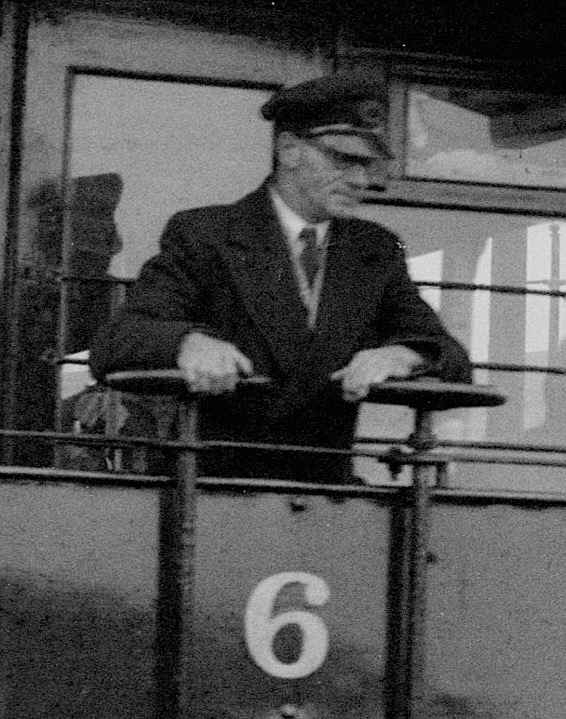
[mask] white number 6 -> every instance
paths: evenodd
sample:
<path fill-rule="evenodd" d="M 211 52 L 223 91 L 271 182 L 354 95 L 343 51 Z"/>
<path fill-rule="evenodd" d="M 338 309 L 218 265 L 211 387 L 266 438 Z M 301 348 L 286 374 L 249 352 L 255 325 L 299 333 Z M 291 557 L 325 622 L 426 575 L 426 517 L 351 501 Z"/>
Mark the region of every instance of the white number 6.
<path fill-rule="evenodd" d="M 245 613 L 245 636 L 248 650 L 255 661 L 264 671 L 273 676 L 286 679 L 292 679 L 306 676 L 317 670 L 324 662 L 328 649 L 328 630 L 320 617 L 302 610 L 289 611 L 273 616 L 273 607 L 278 594 L 284 586 L 296 583 L 304 585 L 306 602 L 312 606 L 322 606 L 328 601 L 330 594 L 328 586 L 324 580 L 314 575 L 304 572 L 286 572 L 268 577 L 259 583 L 250 596 Z M 298 625 L 302 632 L 302 645 L 300 655 L 296 661 L 291 663 L 281 662 L 273 653 L 273 641 L 278 631 L 283 627 L 292 624 Z"/>

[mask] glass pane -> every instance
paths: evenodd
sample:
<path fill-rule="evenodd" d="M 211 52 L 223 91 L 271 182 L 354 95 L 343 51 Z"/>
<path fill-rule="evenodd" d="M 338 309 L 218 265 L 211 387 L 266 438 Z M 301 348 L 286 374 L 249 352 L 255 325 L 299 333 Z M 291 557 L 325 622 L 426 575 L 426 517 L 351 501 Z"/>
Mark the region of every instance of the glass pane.
<path fill-rule="evenodd" d="M 115 277 L 135 277 L 143 262 L 157 251 L 159 236 L 167 220 L 177 211 L 199 206 L 233 201 L 258 185 L 268 172 L 270 165 L 271 126 L 260 117 L 259 108 L 270 94 L 270 90 L 108 77 L 80 74 L 75 77 L 72 100 L 71 154 L 70 169 L 72 178 L 99 178 L 113 174 L 114 221 L 118 238 L 116 242 L 107 244 L 108 272 Z"/>
<path fill-rule="evenodd" d="M 97 429 L 101 404 L 95 396 L 89 406 L 82 392 L 94 383 L 87 367 L 89 345 L 96 331 L 124 296 L 125 282 L 137 275 L 144 261 L 157 252 L 159 239 L 166 222 L 177 211 L 199 206 L 233 201 L 258 185 L 268 173 L 271 160 L 271 126 L 260 118 L 259 108 L 271 93 L 269 89 L 158 81 L 79 74 L 74 79 L 71 107 L 70 149 L 70 195 L 66 210 L 65 268 L 70 281 L 65 284 L 63 344 L 68 361 L 61 370 L 62 428 L 71 430 L 80 417 L 88 416 L 91 430 Z"/>
<path fill-rule="evenodd" d="M 440 314 L 446 326 L 468 349 L 474 363 L 495 363 L 546 370 L 565 367 L 566 316 L 563 298 L 520 293 L 528 289 L 545 293 L 563 291 L 566 287 L 566 222 L 492 213 L 375 206 L 364 211 L 364 216 L 393 230 L 406 244 L 410 270 L 415 280 L 503 286 L 517 289 L 519 293 L 490 292 L 486 290 L 443 288 L 440 298 L 428 288 L 422 288 L 422 295 Z M 484 370 L 476 370 L 476 382 L 495 384 L 507 397 L 506 405 L 497 408 L 450 411 L 436 414 L 436 433 L 443 439 L 566 446 L 564 423 L 566 419 L 566 376 L 557 373 Z M 535 467 L 501 466 L 495 473 L 486 465 L 462 464 L 451 469 L 454 484 L 499 487 L 522 490 L 565 491 L 566 487 L 559 471 Z M 408 409 L 365 405 L 359 423 L 359 435 L 406 438 L 412 431 L 412 412 Z M 388 470 L 370 459 L 358 459 L 358 473 L 370 481 L 390 482 Z M 404 470 L 402 479 L 409 481 L 409 470 Z"/>
<path fill-rule="evenodd" d="M 408 137 L 405 173 L 410 177 L 429 179 L 531 187 L 566 188 L 566 99 L 536 94 L 515 93 L 484 89 L 471 89 L 431 85 L 412 85 L 408 90 Z"/>

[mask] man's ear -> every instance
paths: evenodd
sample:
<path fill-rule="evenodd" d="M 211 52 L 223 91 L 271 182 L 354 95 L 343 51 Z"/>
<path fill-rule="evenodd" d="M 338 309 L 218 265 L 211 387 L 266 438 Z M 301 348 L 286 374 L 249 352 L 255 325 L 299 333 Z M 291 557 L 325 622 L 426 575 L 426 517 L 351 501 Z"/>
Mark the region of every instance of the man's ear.
<path fill-rule="evenodd" d="M 302 151 L 299 139 L 295 134 L 289 131 L 283 131 L 277 137 L 275 147 L 279 166 L 288 169 L 293 169 L 297 167 L 300 161 Z"/>

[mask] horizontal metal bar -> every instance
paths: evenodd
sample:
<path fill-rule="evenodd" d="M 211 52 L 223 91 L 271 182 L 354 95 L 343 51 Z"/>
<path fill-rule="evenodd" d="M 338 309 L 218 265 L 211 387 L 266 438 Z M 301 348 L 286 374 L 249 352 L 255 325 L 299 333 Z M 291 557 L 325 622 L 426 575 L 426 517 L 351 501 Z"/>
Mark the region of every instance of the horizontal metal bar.
<path fill-rule="evenodd" d="M 387 464 L 392 463 L 411 465 L 439 465 L 451 462 L 494 464 L 534 465 L 558 467 L 566 467 L 566 459 L 524 457 L 519 455 L 528 452 L 528 446 L 517 445 L 493 444 L 490 448 L 489 443 L 478 444 L 458 442 L 440 441 L 437 446 L 445 448 L 498 449 L 508 453 L 504 454 L 466 453 L 458 452 L 441 454 L 436 448 L 433 452 L 421 453 L 408 452 L 391 456 L 390 448 L 382 449 L 375 447 L 371 449 L 341 449 L 306 446 L 219 441 L 188 442 L 179 440 L 162 440 L 140 437 L 122 438 L 97 435 L 80 435 L 52 432 L 13 430 L 0 430 L 0 436 L 18 437 L 24 439 L 41 439 L 59 444 L 65 444 L 85 446 L 158 448 L 164 450 L 200 452 L 218 449 L 242 449 L 261 452 L 265 451 L 326 456 L 330 455 L 356 457 L 368 457 Z M 566 448 L 539 446 L 533 446 L 533 450 L 541 454 L 550 453 L 566 453 Z M 406 440 L 393 439 L 389 440 L 377 437 L 370 440 L 374 445 L 394 443 L 406 447 Z M 509 456 L 509 452 L 513 452 L 518 456 Z"/>
<path fill-rule="evenodd" d="M 548 374 L 566 375 L 566 369 L 562 367 L 544 367 L 537 365 L 525 365 L 500 363 L 478 362 L 479 363 L 472 363 L 473 369 L 482 369 L 505 372 L 532 372 Z"/>
<path fill-rule="evenodd" d="M 110 284 L 127 286 L 132 284 L 135 282 L 135 278 L 118 278 L 111 276 L 89 277 L 85 276 L 65 275 L 61 275 L 58 279 L 62 282 L 84 284 Z"/>
<path fill-rule="evenodd" d="M 294 482 L 272 479 L 218 478 L 206 477 L 197 479 L 197 488 L 209 492 L 257 493 L 295 494 L 302 495 L 330 495 L 348 498 L 362 498 L 387 501 L 397 500 L 401 497 L 409 500 L 410 487 L 405 485 L 396 487 L 391 485 L 369 486 L 329 485 Z M 508 490 L 495 490 L 448 488 L 431 488 L 431 500 L 436 503 L 465 504 L 505 504 L 522 505 L 527 507 L 538 506 L 566 506 L 566 494 L 538 492 L 516 492 Z"/>
<path fill-rule="evenodd" d="M 377 457 L 381 452 L 373 450 L 367 452 L 354 450 L 294 445 L 272 444 L 267 444 L 247 442 L 212 441 L 190 442 L 179 440 L 164 440 L 146 437 L 137 437 L 109 436 L 94 434 L 79 434 L 25 430 L 14 430 L 0 429 L 0 436 L 12 437 L 22 439 L 37 439 L 56 444 L 64 444 L 82 446 L 97 446 L 117 448 L 139 447 L 178 451 L 192 451 L 199 452 L 217 449 L 248 449 L 254 451 L 275 451 L 296 453 L 347 456 L 364 456 Z M 373 443 L 380 443 L 377 438 Z M 399 442 L 405 444 L 404 440 Z"/>
<path fill-rule="evenodd" d="M 482 369 L 506 372 L 532 372 L 550 374 L 566 375 L 566 368 L 560 367 L 544 367 L 536 365 L 512 364 L 508 363 L 478 362 L 472 364 L 473 369 Z M 74 365 L 89 366 L 90 362 L 88 359 L 72 359 L 65 356 L 53 357 L 53 363 L 59 365 Z"/>
<path fill-rule="evenodd" d="M 406 487 L 384 486 L 372 486 L 361 484 L 349 485 L 313 483 L 273 479 L 199 477 L 197 481 L 197 488 L 210 491 L 249 493 L 308 494 L 333 495 L 347 497 L 374 497 L 393 496 Z"/>
<path fill-rule="evenodd" d="M 390 502 L 401 497 L 408 498 L 409 486 L 330 485 L 326 484 L 315 484 L 272 479 L 225 478 L 201 477 L 197 482 L 197 487 L 206 492 L 233 492 L 241 494 L 259 493 L 332 496 L 345 498 L 363 498 Z M 175 480 L 171 477 L 88 472 L 56 469 L 46 469 L 16 466 L 0 466 L 0 484 L 19 482 L 56 483 L 67 483 L 88 486 L 102 486 L 125 487 L 140 489 L 154 489 L 173 484 Z M 484 505 L 501 503 L 527 506 L 566 506 L 566 494 L 537 492 L 515 492 L 506 490 L 456 489 L 445 488 L 441 489 L 431 488 L 431 498 L 435 503 L 468 504 Z"/>
<path fill-rule="evenodd" d="M 51 431 L 21 430 L 0 429 L 0 437 L 4 436 L 20 439 L 35 439 L 56 444 L 65 444 L 79 446 L 99 446 L 111 448 L 133 448 L 138 447 L 151 448 L 199 450 L 205 448 L 202 442 L 193 444 L 179 441 L 167 441 L 146 437 L 109 436 L 97 434 L 77 434 Z"/>
<path fill-rule="evenodd" d="M 449 290 L 484 291 L 503 294 L 511 294 L 526 295 L 530 294 L 566 298 L 566 291 L 537 289 L 510 285 L 495 285 L 448 281 L 432 281 L 418 280 L 414 283 L 420 287 L 436 287 Z M 61 282 L 85 284 L 116 284 L 126 286 L 133 284 L 137 279 L 133 277 L 121 278 L 110 276 L 91 277 L 72 275 L 62 275 L 58 278 Z"/>
<path fill-rule="evenodd" d="M 566 456 L 566 445 L 528 444 L 479 441 L 449 440 L 436 439 L 435 448 L 447 448 L 468 449 L 491 450 L 512 451 L 529 453 L 536 452 L 540 453 L 563 454 Z M 406 440 L 398 437 L 356 437 L 355 444 L 370 444 L 374 445 L 381 444 L 406 446 Z"/>
<path fill-rule="evenodd" d="M 115 486 L 145 489 L 154 489 L 173 484 L 176 479 L 166 476 L 154 476 L 148 475 L 112 472 L 90 472 L 78 470 L 70 470 L 51 468 L 42 468 L 18 466 L 0 466 L 0 484 L 18 481 L 30 481 L 44 483 L 67 483 L 91 486 Z"/>
<path fill-rule="evenodd" d="M 566 291 L 533 289 L 529 288 L 515 286 L 501 285 L 492 285 L 471 283 L 444 281 L 415 281 L 415 284 L 420 287 L 438 287 L 442 289 L 455 290 L 484 291 L 505 294 L 511 294 L 526 295 L 530 294 L 541 295 L 552 297 L 561 297 L 566 298 Z"/>
<path fill-rule="evenodd" d="M 532 452 L 556 454 L 564 454 L 566 457 L 566 445 L 529 444 L 488 442 L 487 441 L 475 442 L 470 442 L 455 440 L 437 440 L 437 447 L 451 447 L 459 449 L 468 449 L 495 450 L 521 452 L 531 453 Z"/>
<path fill-rule="evenodd" d="M 435 450 L 427 455 L 413 454 L 402 455 L 399 464 L 417 465 L 444 464 L 452 462 L 463 463 L 508 465 L 529 466 L 542 466 L 559 468 L 566 467 L 566 457 L 563 459 L 558 459 L 553 457 L 543 458 L 528 456 L 510 456 L 507 454 L 496 453 L 490 455 L 475 453 L 466 454 L 462 452 L 446 453 L 440 453 Z"/>
<path fill-rule="evenodd" d="M 430 495 L 433 502 L 443 504 L 479 505 L 483 506 L 493 504 L 503 504 L 521 506 L 528 508 L 548 508 L 552 506 L 566 506 L 566 493 L 546 492 L 525 491 L 517 492 L 506 490 L 460 489 L 440 489 L 432 488 Z"/>
<path fill-rule="evenodd" d="M 73 365 L 90 366 L 90 360 L 86 359 L 71 359 L 65 356 L 61 357 L 53 357 L 53 363 L 59 365 Z"/>

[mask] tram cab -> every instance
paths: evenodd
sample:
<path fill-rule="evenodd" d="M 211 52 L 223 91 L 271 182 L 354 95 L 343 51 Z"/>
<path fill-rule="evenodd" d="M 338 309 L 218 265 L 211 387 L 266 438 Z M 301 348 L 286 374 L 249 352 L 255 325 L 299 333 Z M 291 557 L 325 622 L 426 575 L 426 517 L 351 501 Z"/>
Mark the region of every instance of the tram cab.
<path fill-rule="evenodd" d="M 566 245 L 566 92 L 560 70 L 563 55 L 560 18 L 490 8 L 490 20 L 476 8 L 417 8 L 414 3 L 377 3 L 215 2 L 5 2 L 0 4 L 0 225 L 2 241 L 3 317 L 0 494 L 0 718 L 5 719 L 189 719 L 564 719 L 565 534 L 564 368 Z M 474 383 L 468 389 L 426 381 L 375 387 L 361 411 L 351 460 L 359 486 L 199 476 L 194 465 L 199 452 L 215 451 L 198 437 L 198 398 L 189 395 L 176 372 L 121 373 L 97 384 L 90 373 L 88 348 L 98 327 L 115 312 L 144 262 L 156 252 L 163 225 L 178 210 L 234 201 L 260 184 L 270 170 L 272 135 L 257 111 L 276 88 L 350 67 L 380 73 L 390 93 L 389 138 L 395 154 L 389 187 L 370 196 L 359 216 L 385 226 L 403 239 L 410 274 L 452 334 L 468 348 L 474 367 Z"/>

